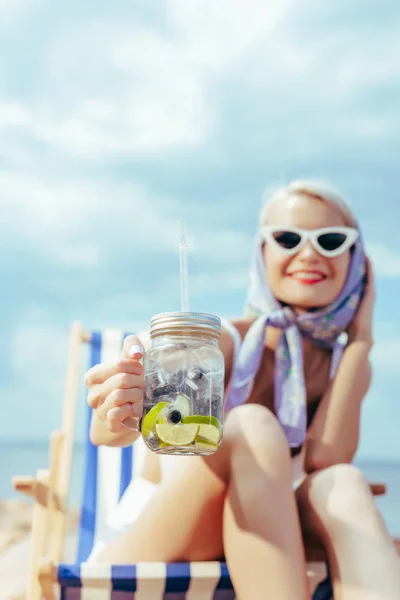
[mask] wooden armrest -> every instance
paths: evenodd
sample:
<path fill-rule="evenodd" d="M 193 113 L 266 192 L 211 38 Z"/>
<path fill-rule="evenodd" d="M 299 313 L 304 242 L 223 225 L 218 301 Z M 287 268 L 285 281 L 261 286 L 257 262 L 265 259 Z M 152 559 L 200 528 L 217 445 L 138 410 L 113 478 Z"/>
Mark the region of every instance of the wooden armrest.
<path fill-rule="evenodd" d="M 57 492 L 52 491 L 51 485 L 45 483 L 32 476 L 15 476 L 12 480 L 14 489 L 26 495 L 33 497 L 38 502 L 44 506 L 49 506 L 49 500 L 52 502 L 52 507 L 56 510 L 66 514 L 67 510 L 66 499 L 61 497 Z M 49 498 L 48 493 L 52 494 Z M 46 473 L 50 473 L 47 470 Z"/>
<path fill-rule="evenodd" d="M 12 484 L 15 490 L 19 492 L 30 496 L 35 497 L 36 493 L 37 481 L 34 476 L 16 476 L 12 478 Z"/>

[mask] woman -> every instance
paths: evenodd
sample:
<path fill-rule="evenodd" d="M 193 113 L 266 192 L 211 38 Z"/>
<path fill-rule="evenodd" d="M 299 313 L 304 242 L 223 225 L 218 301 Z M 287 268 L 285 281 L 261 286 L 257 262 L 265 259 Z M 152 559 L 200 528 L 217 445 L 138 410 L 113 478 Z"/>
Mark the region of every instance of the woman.
<path fill-rule="evenodd" d="M 212 560 L 225 555 L 236 592 L 240 600 L 264 598 L 309 600 L 302 536 L 320 539 L 327 549 L 336 600 L 400 599 L 400 564 L 389 534 L 377 510 L 363 475 L 350 464 L 358 446 L 361 404 L 370 384 L 374 286 L 371 265 L 364 255 L 360 234 L 348 206 L 333 192 L 311 183 L 295 182 L 273 195 L 262 211 L 245 317 L 225 325 L 220 344 L 226 364 L 226 413 L 223 442 L 217 454 L 202 458 L 161 457 L 161 478 L 157 455 L 150 456 L 143 472 L 142 506 L 118 536 L 97 551 L 98 561 L 122 562 L 194 560 Z M 92 443 L 124 446 L 132 443 L 140 435 L 125 428 L 123 422 L 136 423 L 142 412 L 143 369 L 139 361 L 143 351 L 139 338 L 126 338 L 120 362 L 112 365 L 97 365 L 86 374 L 90 405 L 94 410 L 91 434 Z M 345 347 L 338 339 L 344 331 L 348 335 Z M 129 505 L 129 487 L 121 504 Z M 305 472 L 300 479 L 298 466 Z"/>

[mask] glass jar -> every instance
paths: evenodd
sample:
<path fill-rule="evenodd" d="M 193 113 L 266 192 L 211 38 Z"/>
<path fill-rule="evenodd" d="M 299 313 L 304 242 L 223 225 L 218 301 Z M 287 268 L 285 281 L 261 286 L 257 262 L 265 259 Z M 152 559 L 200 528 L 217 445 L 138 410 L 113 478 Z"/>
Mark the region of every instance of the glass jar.
<path fill-rule="evenodd" d="M 214 315 L 194 312 L 170 312 L 156 315 L 152 318 L 150 334 L 152 345 L 144 356 L 144 408 L 141 423 L 141 433 L 148 448 L 157 453 L 177 455 L 209 455 L 215 453 L 221 443 L 223 422 L 224 378 L 224 357 L 218 346 L 221 330 L 221 320 Z"/>

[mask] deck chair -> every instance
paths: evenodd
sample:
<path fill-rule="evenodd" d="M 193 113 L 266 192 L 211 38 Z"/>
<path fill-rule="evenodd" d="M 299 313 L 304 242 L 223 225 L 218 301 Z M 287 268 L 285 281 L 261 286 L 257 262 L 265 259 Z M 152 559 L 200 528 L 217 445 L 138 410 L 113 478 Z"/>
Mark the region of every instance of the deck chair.
<path fill-rule="evenodd" d="M 72 325 L 62 430 L 52 434 L 50 440 L 50 464 L 48 469 L 38 471 L 35 477 L 14 477 L 14 488 L 34 498 L 32 529 L 32 549 L 30 559 L 27 600 L 53 600 L 60 596 L 62 600 L 175 600 L 232 600 L 235 596 L 226 563 L 217 561 L 184 563 L 141 563 L 133 565 L 86 564 L 102 523 L 119 500 L 143 460 L 144 443 L 139 439 L 133 446 L 124 449 L 93 446 L 89 439 L 89 427 L 91 411 L 83 397 L 77 403 L 77 396 L 81 345 L 86 342 L 90 347 L 90 365 L 112 360 L 119 355 L 125 334 L 119 331 L 85 332 L 77 322 Z M 85 466 L 76 564 L 62 563 L 76 413 L 77 409 L 87 411 Z M 309 576 L 314 600 L 331 600 L 332 592 L 324 549 L 317 547 L 306 548 Z M 375 494 L 385 493 L 385 485 L 372 485 Z M 139 335 L 146 348 L 147 342 L 144 335 Z"/>

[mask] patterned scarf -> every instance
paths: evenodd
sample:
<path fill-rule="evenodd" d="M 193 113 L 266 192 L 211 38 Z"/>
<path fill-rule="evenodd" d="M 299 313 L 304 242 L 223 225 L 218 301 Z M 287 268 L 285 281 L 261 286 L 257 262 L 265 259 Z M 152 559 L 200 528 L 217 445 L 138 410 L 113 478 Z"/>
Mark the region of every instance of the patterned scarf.
<path fill-rule="evenodd" d="M 275 392 L 275 412 L 291 447 L 298 447 L 304 442 L 307 426 L 306 388 L 304 378 L 302 337 L 313 342 L 320 347 L 333 350 L 330 377 L 334 376 L 342 354 L 344 345 L 340 338 L 356 314 L 364 289 L 365 256 L 360 236 L 353 247 L 347 279 L 340 294 L 331 305 L 317 310 L 297 315 L 288 307 L 283 307 L 272 294 L 265 272 L 261 236 L 258 234 L 250 274 L 250 283 L 245 312 L 246 316 L 256 316 L 256 319 L 249 329 L 241 346 L 233 373 L 226 401 L 227 410 L 244 403 L 250 395 L 260 363 L 265 344 L 265 332 L 268 325 L 282 330 L 276 350 L 274 386 Z"/>

